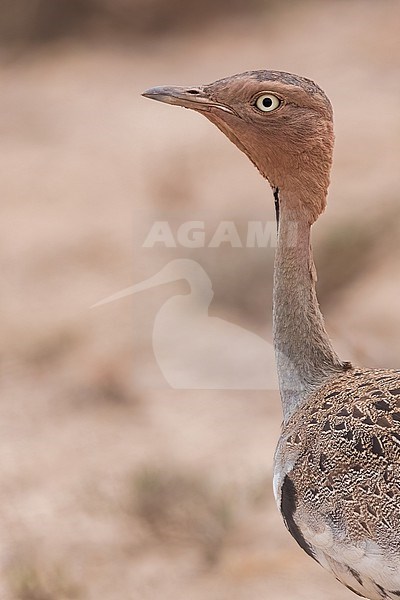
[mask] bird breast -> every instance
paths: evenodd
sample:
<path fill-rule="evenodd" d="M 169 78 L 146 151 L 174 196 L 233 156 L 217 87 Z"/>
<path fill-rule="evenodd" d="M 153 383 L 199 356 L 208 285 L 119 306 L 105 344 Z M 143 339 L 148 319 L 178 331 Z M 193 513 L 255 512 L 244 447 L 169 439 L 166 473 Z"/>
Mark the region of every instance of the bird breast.
<path fill-rule="evenodd" d="M 312 394 L 284 426 L 275 457 L 275 496 L 288 530 L 305 551 L 353 591 L 370 599 L 400 598 L 400 371 L 359 369 L 350 371 L 336 378 Z"/>

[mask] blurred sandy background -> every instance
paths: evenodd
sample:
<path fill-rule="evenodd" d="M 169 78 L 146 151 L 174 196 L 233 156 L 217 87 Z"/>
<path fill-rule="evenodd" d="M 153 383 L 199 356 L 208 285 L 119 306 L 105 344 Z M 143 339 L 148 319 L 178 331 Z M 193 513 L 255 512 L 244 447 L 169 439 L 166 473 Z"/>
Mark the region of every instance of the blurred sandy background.
<path fill-rule="evenodd" d="M 320 299 L 330 332 L 343 357 L 372 366 L 400 366 L 399 260 L 400 198 L 400 4 L 395 1 L 319 1 L 186 2 L 182 0 L 4 0 L 0 10 L 1 62 L 0 124 L 1 254 L 0 555 L 0 598 L 6 600 L 169 600 L 349 599 L 353 596 L 304 555 L 286 533 L 273 502 L 271 487 L 272 455 L 282 416 L 276 392 L 212 391 L 173 391 L 162 379 L 151 350 L 151 323 L 163 303 L 184 285 L 176 283 L 90 311 L 89 307 L 101 298 L 154 273 L 166 258 L 162 253 L 135 258 L 135 221 L 143 211 L 155 219 L 166 211 L 212 211 L 219 218 L 246 222 L 261 214 L 273 219 L 272 194 L 251 165 L 218 131 L 198 115 L 145 100 L 139 93 L 156 84 L 195 85 L 247 69 L 272 68 L 296 72 L 316 80 L 327 92 L 335 107 L 337 143 L 329 207 L 314 232 Z M 272 252 L 215 254 L 207 249 L 192 256 L 210 270 L 215 293 L 211 311 L 265 337 L 270 337 Z"/>

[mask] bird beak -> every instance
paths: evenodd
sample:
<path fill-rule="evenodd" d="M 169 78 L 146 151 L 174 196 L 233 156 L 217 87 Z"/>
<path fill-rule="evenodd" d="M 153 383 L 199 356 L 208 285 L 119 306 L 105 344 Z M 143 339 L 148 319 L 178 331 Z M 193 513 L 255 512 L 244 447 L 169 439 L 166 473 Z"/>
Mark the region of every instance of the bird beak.
<path fill-rule="evenodd" d="M 213 108 L 219 109 L 225 112 L 238 116 L 236 112 L 230 107 L 210 99 L 201 87 L 195 88 L 187 88 L 175 86 L 174 87 L 166 86 L 161 86 L 159 87 L 155 87 L 145 91 L 142 95 L 147 98 L 170 104 L 201 111 L 209 112 Z"/>

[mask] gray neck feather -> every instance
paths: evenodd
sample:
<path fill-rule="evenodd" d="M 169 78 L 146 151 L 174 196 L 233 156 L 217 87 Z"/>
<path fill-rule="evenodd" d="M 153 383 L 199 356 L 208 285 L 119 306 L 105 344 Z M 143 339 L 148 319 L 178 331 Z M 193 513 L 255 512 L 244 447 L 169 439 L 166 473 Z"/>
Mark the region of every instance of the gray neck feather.
<path fill-rule="evenodd" d="M 279 206 L 278 248 L 276 252 L 274 274 L 273 317 L 274 342 L 284 419 L 285 423 L 312 391 L 319 387 L 333 376 L 346 368 L 346 363 L 342 363 L 333 348 L 325 329 L 322 315 L 320 311 L 315 289 L 316 277 L 310 242 L 310 225 L 300 211 L 290 211 L 285 205 L 284 198 L 280 198 Z"/>

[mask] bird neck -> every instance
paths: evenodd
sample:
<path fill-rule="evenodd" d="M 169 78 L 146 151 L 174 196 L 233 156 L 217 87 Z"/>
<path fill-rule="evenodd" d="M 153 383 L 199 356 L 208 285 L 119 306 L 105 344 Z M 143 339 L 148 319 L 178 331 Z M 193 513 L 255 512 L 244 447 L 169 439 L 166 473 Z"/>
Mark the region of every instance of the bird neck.
<path fill-rule="evenodd" d="M 308 395 L 334 375 L 346 368 L 336 354 L 326 332 L 315 289 L 316 275 L 310 242 L 311 224 L 300 210 L 293 209 L 294 203 L 286 202 L 284 196 L 275 192 L 275 200 L 279 202 L 278 239 L 274 271 L 273 316 L 274 342 L 279 383 L 283 407 L 284 421 L 286 422 L 297 408 L 305 401 Z"/>

